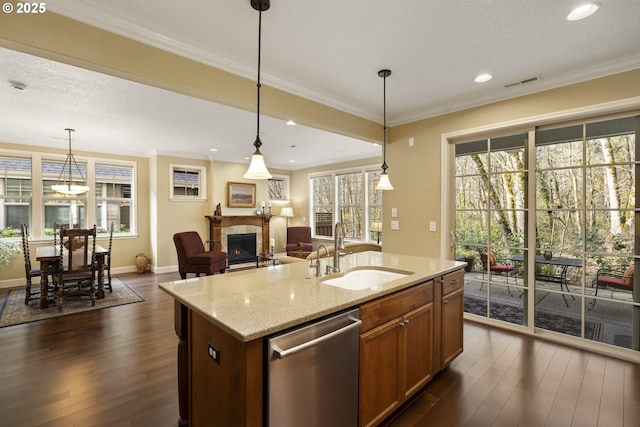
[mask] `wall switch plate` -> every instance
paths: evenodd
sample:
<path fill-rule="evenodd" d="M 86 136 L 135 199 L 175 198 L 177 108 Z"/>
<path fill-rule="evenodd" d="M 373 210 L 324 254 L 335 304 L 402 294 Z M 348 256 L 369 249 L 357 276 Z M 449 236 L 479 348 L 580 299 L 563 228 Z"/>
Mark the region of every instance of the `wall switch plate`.
<path fill-rule="evenodd" d="M 220 351 L 210 342 L 208 342 L 208 356 L 217 363 L 220 364 Z"/>
<path fill-rule="evenodd" d="M 430 221 L 429 224 L 429 231 L 431 232 L 435 232 L 437 229 L 436 225 L 436 221 Z"/>
<path fill-rule="evenodd" d="M 397 217 L 397 208 L 392 208 L 391 211 L 391 215 L 393 218 Z"/>
<path fill-rule="evenodd" d="M 410 147 L 414 146 L 414 139 L 415 138 L 411 137 L 409 139 L 409 145 Z"/>
<path fill-rule="evenodd" d="M 399 221 L 395 220 L 393 221 L 391 221 L 391 229 L 394 230 L 399 230 Z"/>

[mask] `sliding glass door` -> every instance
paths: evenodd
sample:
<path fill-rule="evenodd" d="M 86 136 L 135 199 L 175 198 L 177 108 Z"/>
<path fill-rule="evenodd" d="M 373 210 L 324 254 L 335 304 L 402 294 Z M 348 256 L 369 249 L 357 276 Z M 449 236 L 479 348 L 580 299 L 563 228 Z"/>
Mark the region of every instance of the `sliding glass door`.
<path fill-rule="evenodd" d="M 473 259 L 474 266 L 466 277 L 466 310 L 471 313 L 501 321 L 605 343 L 610 345 L 638 350 L 640 325 L 640 287 L 634 271 L 638 262 L 636 193 L 635 176 L 639 156 L 636 140 L 640 120 L 636 117 L 619 117 L 603 120 L 591 120 L 560 126 L 548 126 L 520 134 L 463 141 L 455 144 L 455 256 Z"/>

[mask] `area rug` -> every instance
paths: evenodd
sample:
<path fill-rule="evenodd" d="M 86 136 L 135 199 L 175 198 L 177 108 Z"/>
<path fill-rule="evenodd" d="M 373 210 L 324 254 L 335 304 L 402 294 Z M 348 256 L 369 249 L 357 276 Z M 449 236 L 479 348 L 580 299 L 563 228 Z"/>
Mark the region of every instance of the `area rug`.
<path fill-rule="evenodd" d="M 144 301 L 141 297 L 124 282 L 116 277 L 112 277 L 112 284 L 113 292 L 105 291 L 105 299 L 97 299 L 94 307 L 87 297 L 70 298 L 65 300 L 63 311 L 59 313 L 58 306 L 52 305 L 46 309 L 39 309 L 39 299 L 31 300 L 29 305 L 24 305 L 25 293 L 25 289 L 14 290 L 10 290 L 5 297 L 0 310 L 0 327 L 3 327 L 43 320 L 61 316 L 102 309 Z"/>
<path fill-rule="evenodd" d="M 581 324 L 579 318 L 572 316 L 561 315 L 557 313 L 537 309 L 535 315 L 535 326 L 539 328 L 579 337 L 581 334 Z M 491 306 L 490 318 L 507 322 L 519 325 L 523 325 L 523 319 L 522 306 L 515 305 L 492 301 Z M 487 317 L 486 311 L 487 307 L 486 299 L 465 296 L 464 307 L 465 312 Z M 585 323 L 585 338 L 593 340 L 600 341 L 602 332 L 602 323 L 587 320 Z"/>

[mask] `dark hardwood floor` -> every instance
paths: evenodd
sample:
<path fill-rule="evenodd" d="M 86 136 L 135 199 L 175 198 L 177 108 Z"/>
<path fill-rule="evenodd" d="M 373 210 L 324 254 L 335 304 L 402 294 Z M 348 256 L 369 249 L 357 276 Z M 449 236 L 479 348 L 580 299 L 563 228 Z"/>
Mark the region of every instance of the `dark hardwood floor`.
<path fill-rule="evenodd" d="M 156 287 L 159 282 L 178 279 L 178 273 L 158 275 L 148 273 L 119 275 L 144 298 L 145 302 L 0 329 L 0 426 L 177 426 L 176 337 L 173 330 L 173 300 Z M 465 326 L 465 351 L 445 372 L 434 380 L 411 404 L 387 425 L 395 427 L 424 426 L 640 426 L 640 366 L 529 337 L 468 322 Z M 7 291 L 0 291 L 1 298 Z"/>

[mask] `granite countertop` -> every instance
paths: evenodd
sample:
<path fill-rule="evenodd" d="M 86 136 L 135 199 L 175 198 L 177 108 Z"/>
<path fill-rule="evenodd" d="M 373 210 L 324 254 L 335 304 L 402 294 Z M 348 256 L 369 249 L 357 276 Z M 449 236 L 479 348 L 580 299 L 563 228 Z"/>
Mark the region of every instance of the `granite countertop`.
<path fill-rule="evenodd" d="M 369 267 L 407 273 L 408 275 L 371 288 L 355 291 L 324 284 L 320 281 L 339 275 L 316 277 L 306 261 L 210 276 L 160 283 L 159 287 L 187 307 L 223 329 L 240 341 L 247 342 L 362 303 L 422 282 L 429 279 L 464 267 L 465 263 L 461 262 L 379 252 L 361 252 L 347 255 L 341 258 L 342 275 L 355 268 Z M 332 258 L 323 258 L 321 262 L 322 273 L 327 263 L 332 264 Z"/>

